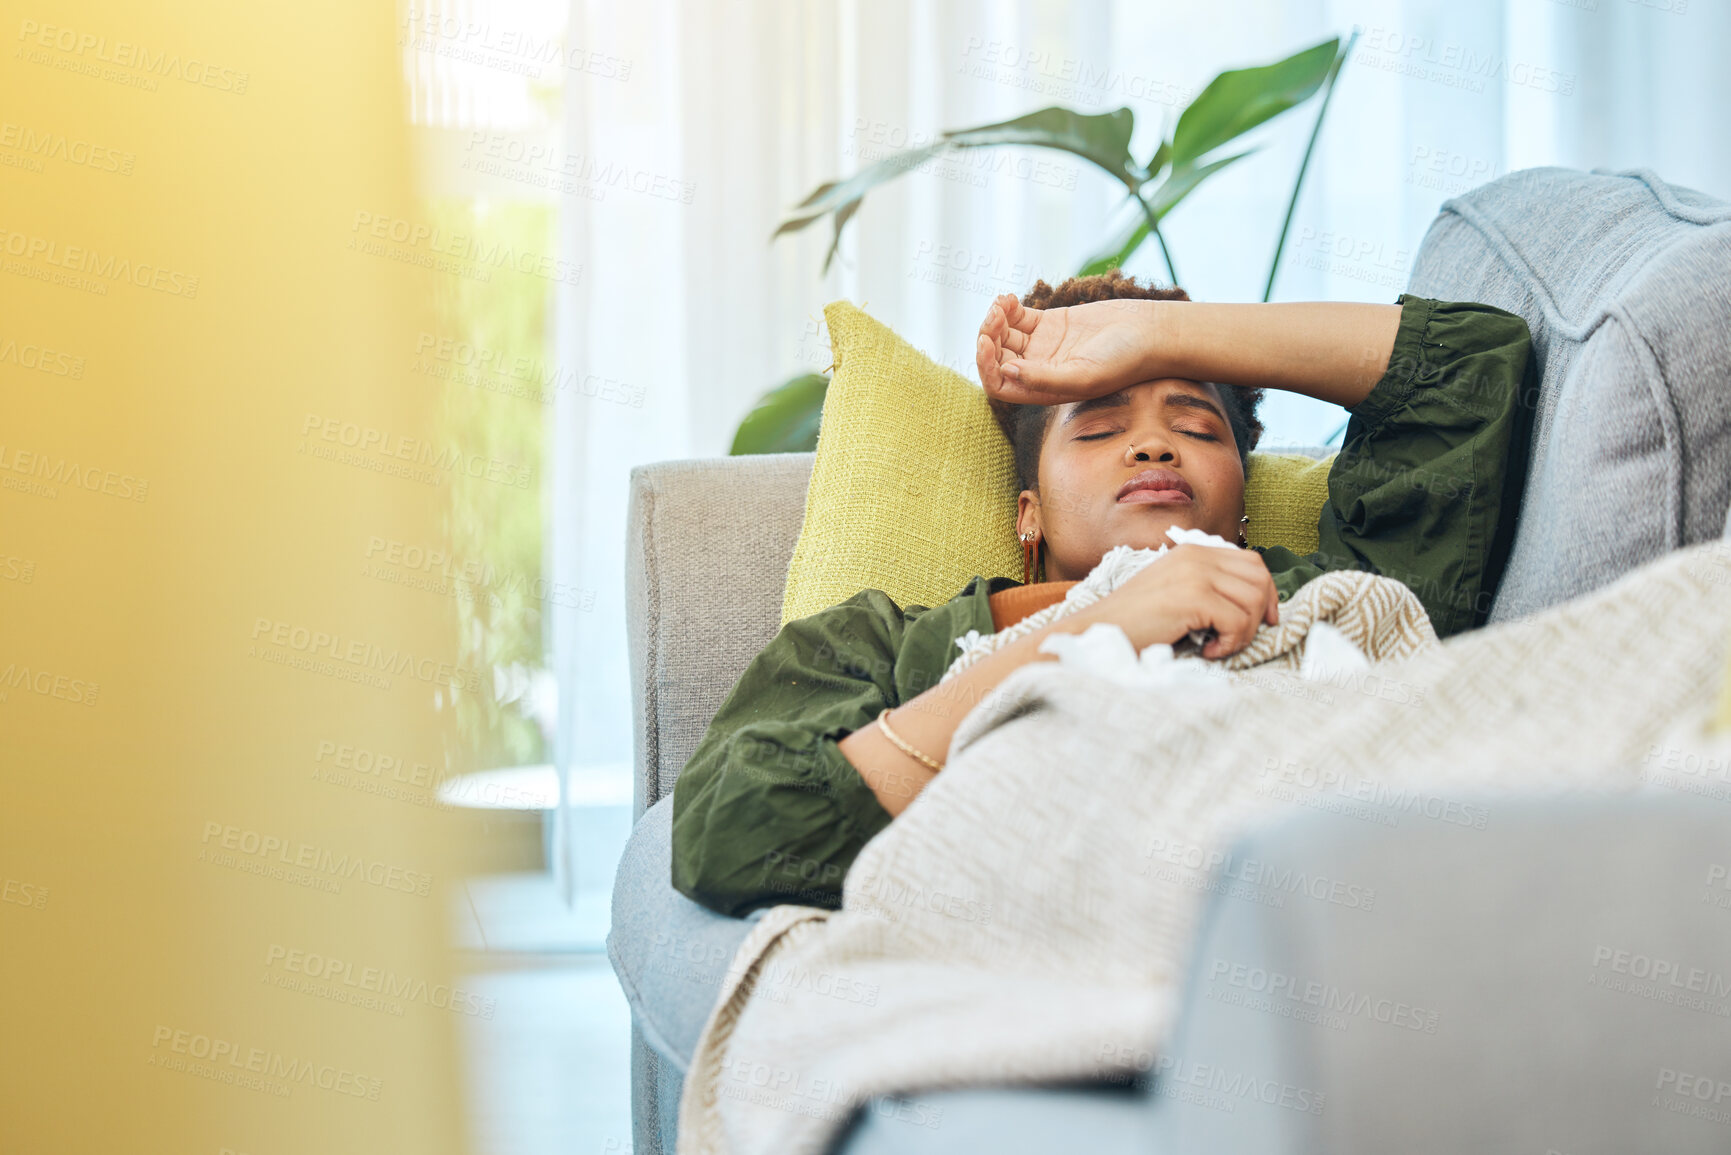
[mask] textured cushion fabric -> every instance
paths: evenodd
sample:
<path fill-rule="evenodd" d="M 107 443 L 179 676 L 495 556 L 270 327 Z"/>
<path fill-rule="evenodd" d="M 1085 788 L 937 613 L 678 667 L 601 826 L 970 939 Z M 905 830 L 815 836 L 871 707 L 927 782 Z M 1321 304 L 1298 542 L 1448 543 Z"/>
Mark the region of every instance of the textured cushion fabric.
<path fill-rule="evenodd" d="M 1527 321 L 1542 374 L 1526 485 L 1508 565 L 1488 617 L 1491 623 L 1519 617 L 1599 587 L 1670 550 L 1721 536 L 1731 504 L 1731 204 L 1664 182 L 1645 169 L 1617 174 L 1539 167 L 1515 172 L 1445 202 L 1418 250 L 1408 292 L 1434 298 L 1481 301 L 1517 313 Z"/>
<path fill-rule="evenodd" d="M 900 605 L 943 605 L 975 575 L 1021 578 L 1022 552 L 1013 532 L 1017 491 L 1011 447 L 994 420 L 983 390 L 952 370 L 939 366 L 851 303 L 838 300 L 825 308 L 835 369 L 827 392 L 800 535 L 787 576 L 781 624 L 835 606 L 863 589 L 881 589 Z M 1327 473 L 1333 457 L 1302 453 L 1254 454 L 1246 487 L 1247 536 L 1251 545 L 1284 545 L 1302 555 L 1318 548 L 1317 520 L 1327 499 Z"/>
<path fill-rule="evenodd" d="M 626 544 L 626 627 L 634 728 L 635 788 L 634 819 L 667 794 L 737 677 L 777 632 L 788 563 L 799 529 L 813 455 L 801 453 L 658 462 L 631 471 Z"/>
<path fill-rule="evenodd" d="M 1281 545 L 1302 556 L 1320 548 L 1318 524 L 1321 511 L 1328 500 L 1328 478 L 1336 457 L 1334 451 L 1317 449 L 1289 453 L 1252 452 L 1244 497 L 1245 513 L 1250 519 L 1245 535 L 1251 546 Z"/>
<path fill-rule="evenodd" d="M 781 622 L 817 613 L 869 587 L 883 590 L 900 605 L 942 605 L 973 576 L 1021 575 L 1021 552 L 1010 521 L 1016 490 L 1010 446 L 996 425 L 982 389 L 934 362 L 851 303 L 837 300 L 824 309 L 835 364 L 823 409 L 802 529 L 787 576 Z"/>

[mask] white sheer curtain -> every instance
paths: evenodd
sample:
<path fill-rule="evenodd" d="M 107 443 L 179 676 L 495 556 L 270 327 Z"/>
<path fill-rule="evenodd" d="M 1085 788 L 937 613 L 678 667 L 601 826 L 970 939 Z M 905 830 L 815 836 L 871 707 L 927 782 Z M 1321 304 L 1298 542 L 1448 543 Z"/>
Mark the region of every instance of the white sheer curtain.
<path fill-rule="evenodd" d="M 1731 44 L 1731 11 L 1719 0 L 1123 0 L 1111 2 L 698 2 L 644 0 L 628 5 L 574 0 L 569 40 L 607 63 L 567 77 L 567 148 L 615 179 L 565 199 L 568 255 L 587 270 L 559 317 L 563 361 L 634 389 L 572 399 L 555 424 L 554 578 L 599 591 L 591 612 L 564 611 L 552 638 L 561 689 L 560 757 L 575 783 L 622 779 L 632 753 L 621 578 L 628 469 L 639 462 L 725 454 L 739 420 L 764 391 L 795 373 L 829 365 L 820 312 L 826 301 L 847 296 L 934 356 L 971 374 L 972 336 L 991 295 L 1071 274 L 1102 238 L 1122 199 L 1090 165 L 1055 153 L 979 152 L 917 171 L 872 194 L 849 228 L 834 267 L 819 274 L 829 224 L 770 243 L 777 216 L 818 184 L 942 129 L 993 121 L 1056 103 L 1096 112 L 1127 105 L 1137 114 L 1136 155 L 1146 157 L 1159 130 L 1221 69 L 1263 63 L 1361 25 L 1359 46 L 1342 76 L 1285 251 L 1274 299 L 1394 300 L 1425 228 L 1447 196 L 1522 166 L 1651 167 L 1673 182 L 1731 196 L 1730 80 L 1722 63 Z M 1171 216 L 1167 230 L 1181 283 L 1199 300 L 1258 300 L 1315 107 L 1309 104 L 1258 131 L 1259 153 L 1218 176 Z M 1338 408 L 1271 393 L 1263 409 L 1268 445 L 1318 443 L 1342 424 Z M 1163 264 L 1148 245 L 1129 271 L 1166 279 Z"/>

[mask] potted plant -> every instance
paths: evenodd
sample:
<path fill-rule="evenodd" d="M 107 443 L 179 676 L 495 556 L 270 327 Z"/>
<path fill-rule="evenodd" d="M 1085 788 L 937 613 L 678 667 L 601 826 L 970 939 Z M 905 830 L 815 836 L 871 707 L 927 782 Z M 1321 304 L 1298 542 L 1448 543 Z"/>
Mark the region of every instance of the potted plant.
<path fill-rule="evenodd" d="M 1337 36 L 1272 64 L 1220 72 L 1180 114 L 1169 139 L 1163 138 L 1144 163 L 1129 151 L 1135 123 L 1131 108 L 1090 114 L 1055 105 L 1005 122 L 943 132 L 934 142 L 879 158 L 846 178 L 822 184 L 784 216 L 770 239 L 805 228 L 828 216 L 833 222 L 833 235 L 822 265 L 825 272 L 833 261 L 842 231 L 870 190 L 950 150 L 1005 146 L 1040 147 L 1071 153 L 1095 164 L 1124 186 L 1131 213 L 1077 272 L 1086 276 L 1122 266 L 1151 237 L 1158 243 L 1170 282 L 1178 282 L 1175 263 L 1159 222 L 1209 177 L 1257 150 L 1253 147 L 1230 153 L 1227 148 L 1257 126 L 1321 93 L 1321 100 L 1290 195 L 1265 285 L 1262 301 L 1269 301 L 1302 184 L 1340 71 L 1358 37 L 1356 28 L 1343 47 Z M 731 453 L 801 452 L 814 449 L 827 377 L 807 373 L 794 378 L 764 395 L 738 428 Z"/>

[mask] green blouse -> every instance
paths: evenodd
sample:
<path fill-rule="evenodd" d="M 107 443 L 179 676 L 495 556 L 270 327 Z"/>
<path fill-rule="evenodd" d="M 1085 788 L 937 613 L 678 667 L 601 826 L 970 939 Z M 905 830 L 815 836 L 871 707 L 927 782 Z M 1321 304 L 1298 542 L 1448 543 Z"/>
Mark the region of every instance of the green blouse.
<path fill-rule="evenodd" d="M 862 847 L 892 820 L 838 746 L 839 740 L 937 683 L 959 652 L 954 641 L 972 630 L 994 632 L 988 596 L 1020 582 L 977 576 L 943 606 L 899 606 L 881 590 L 865 589 L 832 608 L 787 623 L 739 677 L 675 784 L 672 832 L 672 883 L 681 893 L 718 912 L 741 917 L 755 908 L 786 903 L 838 908 L 843 878 Z M 1521 317 L 1483 304 L 1442 302 L 1406 295 L 1387 372 L 1351 413 L 1344 441 L 1328 476 L 1329 498 L 1319 515 L 1319 550 L 1300 556 L 1283 547 L 1259 547 L 1283 602 L 1304 583 L 1329 570 L 1360 569 L 1399 579 L 1418 595 L 1441 638 L 1482 625 L 1506 560 L 1523 485 L 1537 379 L 1527 326 Z"/>

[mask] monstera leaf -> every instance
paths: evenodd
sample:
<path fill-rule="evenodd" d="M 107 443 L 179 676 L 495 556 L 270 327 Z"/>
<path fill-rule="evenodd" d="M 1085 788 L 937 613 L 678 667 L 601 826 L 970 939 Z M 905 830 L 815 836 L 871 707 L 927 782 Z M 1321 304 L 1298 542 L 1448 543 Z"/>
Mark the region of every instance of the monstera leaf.
<path fill-rule="evenodd" d="M 1128 149 L 1134 128 L 1134 113 L 1128 108 L 1121 108 L 1111 113 L 1086 115 L 1060 107 L 1051 107 L 1002 123 L 945 133 L 943 139 L 958 147 L 977 147 L 997 145 L 1029 145 L 1069 152 L 1092 162 L 1134 190 L 1148 179 L 1150 174 L 1135 163 Z"/>
<path fill-rule="evenodd" d="M 1123 266 L 1156 227 L 1155 223 L 1210 175 L 1257 150 L 1251 149 L 1199 166 L 1189 166 L 1175 171 L 1149 198 L 1133 192 L 1131 197 L 1141 202 L 1139 215 L 1095 256 L 1087 261 L 1078 272 L 1079 276 L 1093 275 Z"/>
<path fill-rule="evenodd" d="M 1106 114 L 1084 114 L 1054 106 L 1005 122 L 943 133 L 935 143 L 877 158 L 846 179 L 821 185 L 784 216 L 771 237 L 798 230 L 827 215 L 835 215 L 834 235 L 822 268 L 827 273 L 838 246 L 842 229 L 870 189 L 892 180 L 949 150 L 1004 145 L 1036 146 L 1065 151 L 1092 161 L 1133 190 L 1149 176 L 1132 159 L 1128 147 L 1135 119 L 1128 107 Z"/>
<path fill-rule="evenodd" d="M 1129 148 L 1136 122 L 1129 107 L 1093 115 L 1054 105 L 1008 121 L 945 132 L 929 144 L 877 158 L 846 178 L 821 185 L 782 217 L 771 238 L 799 230 L 829 215 L 833 220 L 833 236 L 824 256 L 823 271 L 830 269 L 845 226 L 870 190 L 955 149 L 1006 146 L 1037 147 L 1066 152 L 1089 161 L 1123 185 L 1139 215 L 1083 266 L 1083 274 L 1121 266 L 1151 235 L 1159 241 L 1173 282 L 1178 276 L 1159 230 L 1159 220 L 1209 177 L 1254 149 L 1211 160 L 1207 155 L 1331 85 L 1345 55 L 1336 37 L 1269 65 L 1221 72 L 1181 114 L 1171 141 L 1161 140 L 1146 165 L 1137 163 Z"/>
<path fill-rule="evenodd" d="M 822 184 L 781 219 L 771 238 L 803 229 L 828 216 L 834 231 L 822 265 L 829 271 L 844 229 L 869 191 L 955 149 L 1005 146 L 1038 147 L 1066 152 L 1089 161 L 1125 187 L 1129 214 L 1079 270 L 1083 276 L 1123 267 L 1151 236 L 1158 244 L 1171 282 L 1180 280 L 1159 222 L 1211 176 L 1257 150 L 1251 147 L 1223 156 L 1213 155 L 1252 130 L 1322 92 L 1322 100 L 1292 189 L 1262 300 L 1269 301 L 1300 190 L 1342 65 L 1349 58 L 1359 32 L 1354 31 L 1343 48 L 1335 37 L 1268 65 L 1224 71 L 1214 78 L 1180 115 L 1170 140 L 1160 140 L 1145 164 L 1138 164 L 1130 150 L 1135 124 L 1130 108 L 1089 115 L 1055 105 L 1000 123 L 944 132 L 933 143 L 878 158 L 844 179 Z M 799 377 L 768 393 L 741 425 L 732 453 L 793 452 L 813 450 L 827 379 L 816 374 Z"/>
<path fill-rule="evenodd" d="M 1340 41 L 1331 39 L 1279 62 L 1265 66 L 1224 72 L 1215 77 L 1180 116 L 1171 144 L 1171 159 L 1175 168 L 1189 164 L 1314 95 L 1328 78 L 1335 64 Z"/>

